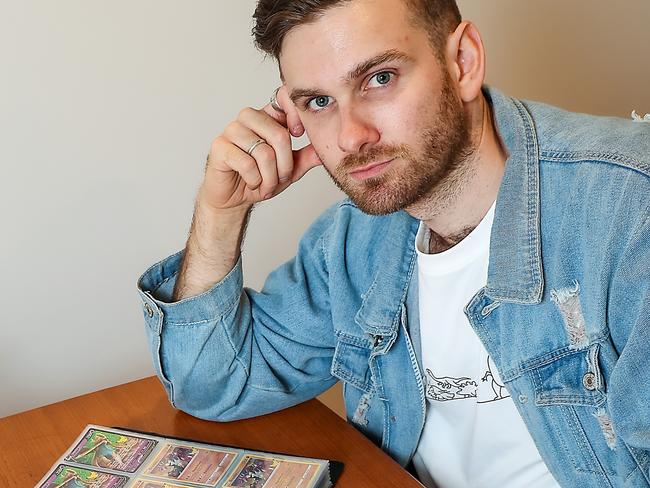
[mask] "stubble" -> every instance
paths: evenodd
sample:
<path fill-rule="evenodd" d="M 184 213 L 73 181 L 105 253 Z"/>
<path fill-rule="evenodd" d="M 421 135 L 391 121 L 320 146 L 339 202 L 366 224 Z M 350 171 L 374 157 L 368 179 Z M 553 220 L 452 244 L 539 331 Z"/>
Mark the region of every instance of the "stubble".
<path fill-rule="evenodd" d="M 453 200 L 462 188 L 462 183 L 468 179 L 471 168 L 467 163 L 471 159 L 473 152 L 470 139 L 469 128 L 461 102 L 452 89 L 451 82 L 447 74 L 444 80 L 437 110 L 421 132 L 421 148 L 415 149 L 404 144 L 376 146 L 365 152 L 346 156 L 330 176 L 336 185 L 364 212 L 373 215 L 383 215 L 406 209 L 412 214 L 436 212 L 435 206 L 439 210 Z M 386 173 L 359 183 L 350 176 L 350 172 L 371 163 L 395 159 Z"/>

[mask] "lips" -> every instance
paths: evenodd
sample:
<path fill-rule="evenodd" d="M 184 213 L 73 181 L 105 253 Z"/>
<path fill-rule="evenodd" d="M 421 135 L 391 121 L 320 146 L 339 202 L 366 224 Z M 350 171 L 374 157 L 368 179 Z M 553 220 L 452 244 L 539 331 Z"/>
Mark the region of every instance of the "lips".
<path fill-rule="evenodd" d="M 354 179 L 359 180 L 364 180 L 369 178 L 378 176 L 384 172 L 387 169 L 394 158 L 389 160 L 381 162 L 377 162 L 369 164 L 353 171 L 349 173 Z"/>

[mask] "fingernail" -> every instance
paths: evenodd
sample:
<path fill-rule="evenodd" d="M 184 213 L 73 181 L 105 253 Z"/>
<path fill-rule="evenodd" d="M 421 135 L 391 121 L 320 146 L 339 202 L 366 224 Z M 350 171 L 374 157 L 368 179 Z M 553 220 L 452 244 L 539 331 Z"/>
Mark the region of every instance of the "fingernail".
<path fill-rule="evenodd" d="M 294 134 L 300 134 L 303 130 L 303 126 L 301 124 L 297 124 L 299 125 L 294 126 L 293 130 Z"/>
<path fill-rule="evenodd" d="M 263 198 L 264 200 L 269 199 L 273 196 L 273 193 L 271 192 L 263 196 Z"/>

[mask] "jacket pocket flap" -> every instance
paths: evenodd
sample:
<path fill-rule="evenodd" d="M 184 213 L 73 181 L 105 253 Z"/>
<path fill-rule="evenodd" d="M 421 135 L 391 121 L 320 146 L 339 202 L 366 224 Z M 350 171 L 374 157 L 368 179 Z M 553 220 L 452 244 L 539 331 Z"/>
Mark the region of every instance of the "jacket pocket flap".
<path fill-rule="evenodd" d="M 372 380 L 369 365 L 369 360 L 372 348 L 369 340 L 339 332 L 337 334 L 338 340 L 336 345 L 332 362 L 331 372 L 333 376 L 366 392 L 372 391 Z"/>
<path fill-rule="evenodd" d="M 585 349 L 577 350 L 566 348 L 552 353 L 545 357 L 534 360 L 537 364 L 532 370 L 532 374 L 535 390 L 536 405 L 557 405 L 561 404 L 598 406 L 606 401 L 605 388 L 598 361 L 599 344 L 595 343 Z"/>

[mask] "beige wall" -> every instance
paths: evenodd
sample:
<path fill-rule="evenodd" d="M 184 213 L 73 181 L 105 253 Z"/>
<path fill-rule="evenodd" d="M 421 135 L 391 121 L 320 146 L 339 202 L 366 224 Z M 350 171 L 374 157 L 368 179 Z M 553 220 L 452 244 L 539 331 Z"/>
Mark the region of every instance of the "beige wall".
<path fill-rule="evenodd" d="M 58 0 L 3 2 L 0 12 L 0 223 L 0 416 L 152 374 L 134 282 L 146 266 L 183 246 L 206 152 L 211 140 L 244 105 L 262 105 L 278 82 L 275 67 L 252 49 L 249 33 L 254 0 L 173 2 L 169 0 Z M 599 1 L 510 1 L 460 2 L 466 17 L 476 21 L 484 35 L 488 51 L 489 81 L 514 95 L 544 100 L 578 110 L 627 116 L 631 110 L 650 112 L 648 56 L 650 5 L 646 0 L 619 3 Z M 322 209 L 340 196 L 320 169 L 315 170 L 298 185 L 256 210 L 245 245 L 246 283 L 257 288 L 272 268 L 292 255 L 299 235 Z"/>
<path fill-rule="evenodd" d="M 476 22 L 487 47 L 488 82 L 517 97 L 544 101 L 575 111 L 628 117 L 634 108 L 639 112 L 650 113 L 650 2 L 642 0 L 620 2 L 575 0 L 516 1 L 512 0 L 459 0 L 459 5 L 464 18 Z"/>

